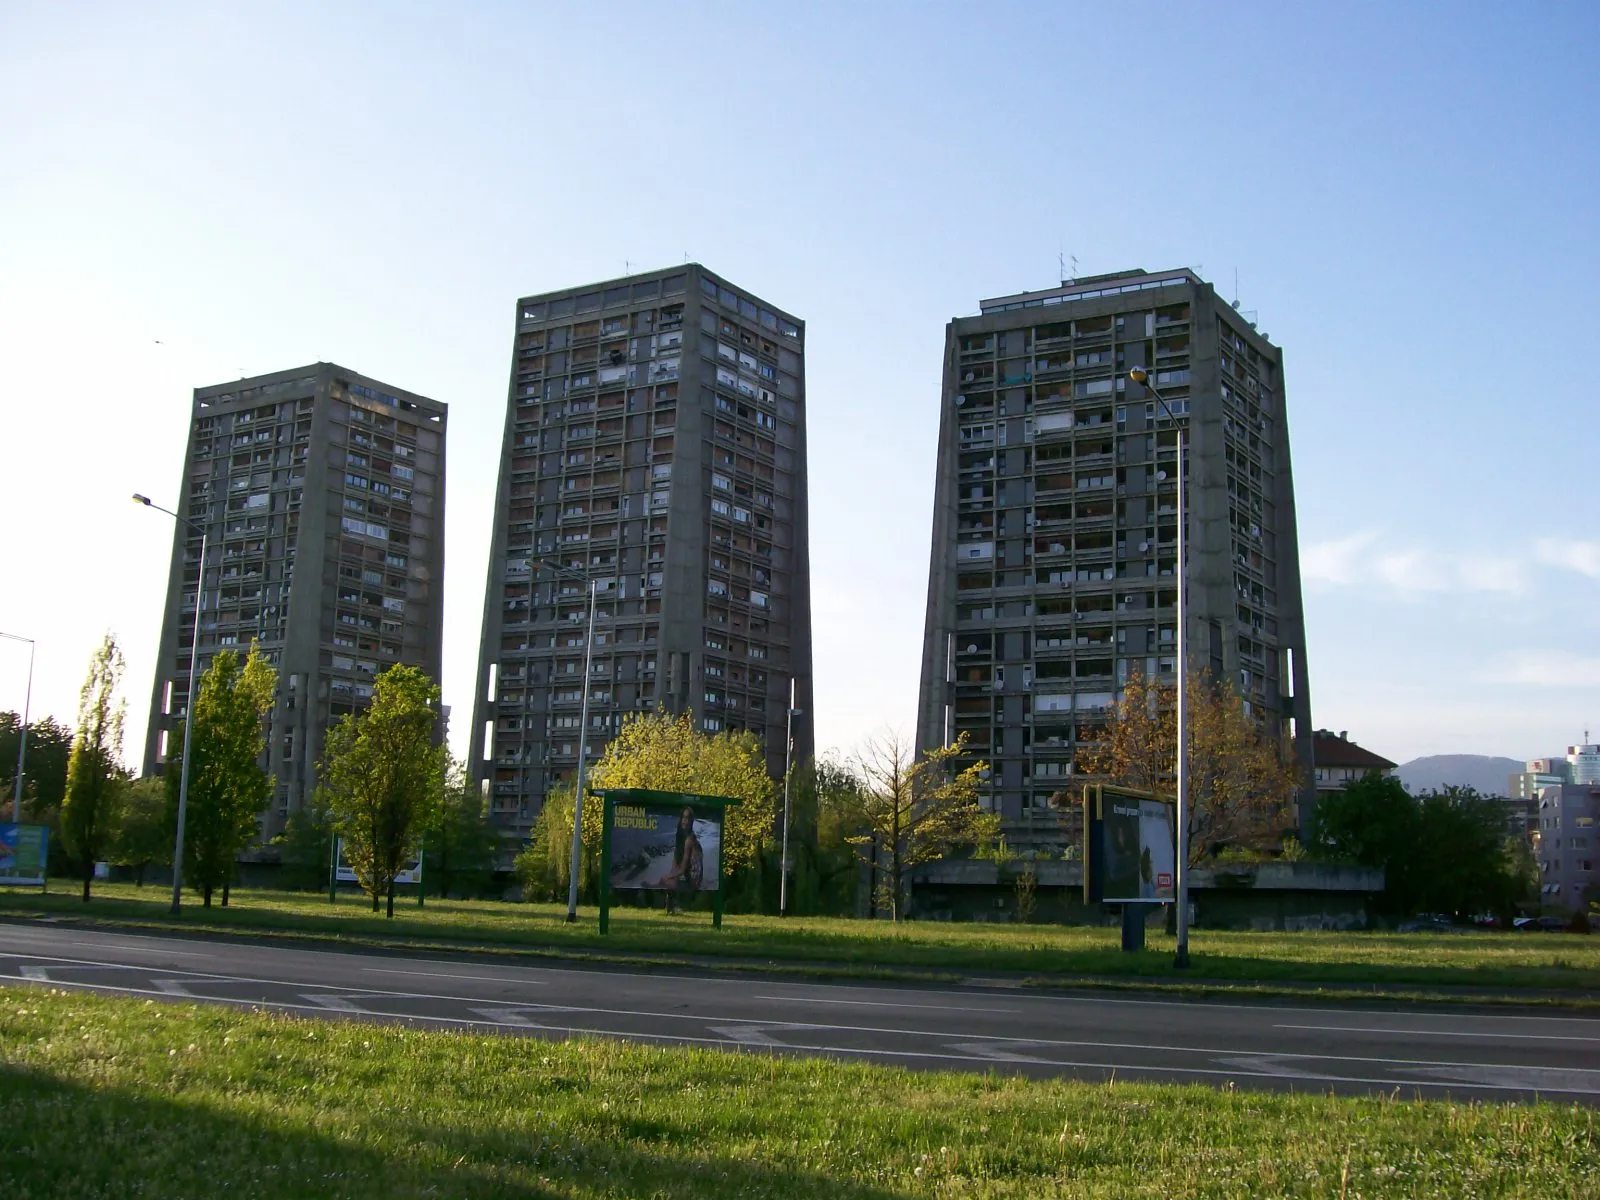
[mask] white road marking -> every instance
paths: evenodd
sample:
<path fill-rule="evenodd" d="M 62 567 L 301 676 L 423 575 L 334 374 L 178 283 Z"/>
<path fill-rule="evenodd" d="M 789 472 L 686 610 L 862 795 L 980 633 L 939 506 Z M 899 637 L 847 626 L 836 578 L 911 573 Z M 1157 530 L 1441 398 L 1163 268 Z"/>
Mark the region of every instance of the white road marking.
<path fill-rule="evenodd" d="M 170 996 L 192 999 L 196 998 L 182 980 L 166 978 L 152 978 L 148 982 L 161 993 Z"/>
<path fill-rule="evenodd" d="M 961 1051 L 970 1056 L 990 1061 L 1016 1063 L 1049 1064 L 1050 1060 L 1018 1053 L 984 1042 L 953 1042 L 945 1044 L 948 1048 Z"/>
<path fill-rule="evenodd" d="M 171 949 L 161 944 L 161 939 L 130 939 L 134 944 L 127 945 L 127 949 L 139 952 L 163 953 L 178 957 L 203 958 L 214 957 L 210 954 Z M 90 947 L 103 950 L 108 948 L 104 942 L 73 940 L 66 944 Z M 137 943 L 151 941 L 155 945 L 143 946 Z"/>
<path fill-rule="evenodd" d="M 548 986 L 544 981 L 533 980 L 501 976 L 488 976 L 476 974 L 420 971 L 366 967 L 362 970 L 373 973 L 383 973 L 410 976 L 416 976 L 461 979 L 485 982 L 499 982 Z"/>
<path fill-rule="evenodd" d="M 949 1005 L 813 997 L 768 995 L 753 995 L 751 999 L 779 1001 L 793 1003 L 925 1009 L 937 1011 L 991 1013 L 1011 1013 L 1019 1011 L 1015 1008 L 995 1006 L 973 1007 Z"/>
<path fill-rule="evenodd" d="M 781 1047 L 786 1044 L 771 1036 L 763 1026 L 748 1024 L 722 1024 L 706 1026 L 712 1031 L 723 1035 L 725 1039 L 742 1045 L 766 1047 Z"/>
<path fill-rule="evenodd" d="M 25 979 L 37 982 L 51 982 L 47 968 L 35 965 L 25 965 L 20 968 L 21 976 Z"/>
<path fill-rule="evenodd" d="M 305 992 L 301 994 L 303 998 L 322 1008 L 338 1012 L 376 1015 L 356 1004 L 349 995 Z M 364 997 L 366 993 L 357 993 Z"/>
<path fill-rule="evenodd" d="M 1273 1028 L 1295 1030 L 1312 1030 L 1328 1032 L 1374 1033 L 1401 1036 L 1499 1038 L 1522 1040 L 1600 1042 L 1600 1036 L 1589 1036 L 1546 1034 L 1517 1034 L 1490 1029 L 1463 1031 L 1451 1031 L 1403 1028 L 1338 1026 L 1314 1024 L 1275 1024 Z"/>

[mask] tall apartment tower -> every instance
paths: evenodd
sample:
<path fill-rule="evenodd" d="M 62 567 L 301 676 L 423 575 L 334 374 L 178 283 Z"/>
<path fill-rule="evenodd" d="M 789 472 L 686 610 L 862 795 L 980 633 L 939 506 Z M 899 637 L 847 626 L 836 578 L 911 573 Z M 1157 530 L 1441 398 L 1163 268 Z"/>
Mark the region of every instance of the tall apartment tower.
<path fill-rule="evenodd" d="M 197 593 L 201 598 L 200 671 L 222 647 L 245 653 L 254 638 L 279 672 L 268 738 L 267 768 L 276 778 L 276 793 L 263 821 L 263 836 L 273 836 L 313 789 L 324 734 L 329 722 L 368 700 L 375 675 L 396 662 L 420 667 L 437 681 L 441 664 L 446 405 L 327 363 L 196 389 L 178 512 L 207 531 L 206 563 L 199 563 L 201 536 L 177 521 L 144 762 L 146 774 L 162 770 L 184 712 Z"/>
<path fill-rule="evenodd" d="M 1127 380 L 1128 369 L 1142 366 L 1188 428 L 1188 656 L 1192 666 L 1235 681 L 1246 700 L 1292 728 L 1305 778 L 1310 779 L 1311 724 L 1294 504 L 1281 353 L 1193 272 L 1127 272 L 1066 282 L 1060 288 L 982 301 L 979 314 L 947 325 L 929 585 L 918 717 L 919 744 L 931 748 L 966 732 L 973 754 L 991 763 L 990 798 L 1013 845 L 1047 846 L 1063 837 L 1063 819 L 1048 798 L 1072 786 L 1075 752 L 1102 724 L 1131 673 L 1175 680 L 1176 590 L 1176 432 L 1144 388 Z"/>
<path fill-rule="evenodd" d="M 791 678 L 803 716 L 795 720 L 796 757 L 810 754 L 811 662 L 803 322 L 695 264 L 524 298 L 518 302 L 470 756 L 492 797 L 491 816 L 507 838 L 526 836 L 551 785 L 574 774 L 578 760 L 586 651 L 590 651 L 588 756 L 596 760 L 627 714 L 657 709 L 689 714 L 704 731 L 749 729 L 763 738 L 769 771 L 782 774 Z M 586 646 L 588 579 L 598 581 L 594 647 Z"/>

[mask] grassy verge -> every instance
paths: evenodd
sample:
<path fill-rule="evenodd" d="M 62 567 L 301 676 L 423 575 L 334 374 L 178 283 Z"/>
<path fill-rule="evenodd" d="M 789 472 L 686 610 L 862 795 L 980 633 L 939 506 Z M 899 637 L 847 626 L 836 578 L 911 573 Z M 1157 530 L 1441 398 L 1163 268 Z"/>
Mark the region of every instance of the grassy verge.
<path fill-rule="evenodd" d="M 863 974 L 921 971 L 962 975 L 1013 974 L 1046 981 L 1091 978 L 1174 986 L 1189 978 L 1242 986 L 1288 985 L 1346 989 L 1375 986 L 1491 993 L 1538 989 L 1600 995 L 1600 937 L 1558 934 L 1472 933 L 1449 934 L 1193 932 L 1191 969 L 1185 977 L 1172 969 L 1170 940 L 1154 934 L 1144 955 L 1123 954 L 1112 928 L 873 921 L 733 915 L 718 932 L 704 913 L 671 918 L 655 910 L 614 909 L 610 936 L 599 936 L 590 910 L 575 926 L 563 922 L 564 909 L 552 905 L 430 900 L 425 908 L 402 904 L 391 922 L 350 896 L 331 906 L 325 896 L 263 891 L 236 891 L 229 908 L 189 906 L 178 923 L 165 916 L 166 900 L 158 889 L 111 884 L 87 906 L 70 895 L 0 894 L 0 913 L 56 913 L 100 920 L 251 934 L 281 933 L 355 941 L 380 941 L 438 948 L 480 947 L 534 953 L 632 955 L 669 961 L 687 956 L 746 963 L 775 962 Z"/>
<path fill-rule="evenodd" d="M 1600 1118 L 1591 1108 L 1277 1095 L 1163 1085 L 1040 1082 L 592 1041 L 553 1043 L 413 1030 L 20 988 L 0 988 L 0 1115 L 8 1195 L 213 1197 L 222 1189 L 255 1197 L 694 1197 L 939 1197 L 1594 1196 L 1600 1179 Z"/>

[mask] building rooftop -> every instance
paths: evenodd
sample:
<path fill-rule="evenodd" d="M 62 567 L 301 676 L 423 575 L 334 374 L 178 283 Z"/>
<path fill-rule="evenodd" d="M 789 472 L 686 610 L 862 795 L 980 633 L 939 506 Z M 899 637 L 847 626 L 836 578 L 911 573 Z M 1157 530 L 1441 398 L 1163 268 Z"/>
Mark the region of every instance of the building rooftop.
<path fill-rule="evenodd" d="M 1316 767 L 1341 767 L 1374 770 L 1393 770 L 1397 764 L 1349 740 L 1347 731 L 1334 732 L 1326 730 L 1316 730 L 1313 734 L 1313 762 Z"/>

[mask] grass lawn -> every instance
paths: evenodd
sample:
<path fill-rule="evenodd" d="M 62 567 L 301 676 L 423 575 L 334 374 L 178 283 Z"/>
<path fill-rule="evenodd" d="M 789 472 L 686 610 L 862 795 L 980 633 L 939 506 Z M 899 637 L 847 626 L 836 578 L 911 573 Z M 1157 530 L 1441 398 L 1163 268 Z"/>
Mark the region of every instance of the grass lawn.
<path fill-rule="evenodd" d="M 595 1041 L 556 1043 L 398 1028 L 15 987 L 0 990 L 0 1188 L 15 1197 L 464 1197 L 650 1197 L 710 1200 L 720 1197 L 1152 1197 L 1579 1197 L 1600 1195 L 1600 1116 L 1591 1108 L 1277 1095 L 1188 1086 L 1043 1082 Z"/>
<path fill-rule="evenodd" d="M 1310 983 L 1337 987 L 1373 984 L 1500 990 L 1543 988 L 1600 994 L 1600 936 L 1479 932 L 1438 934 L 1191 932 L 1191 969 L 1186 976 L 1171 968 L 1171 940 L 1152 933 L 1144 955 L 1123 954 L 1114 927 L 917 922 L 729 915 L 718 932 L 704 912 L 671 918 L 658 910 L 614 908 L 609 937 L 597 934 L 593 910 L 582 911 L 577 925 L 564 923 L 564 906 L 430 899 L 421 910 L 407 899 L 389 921 L 356 895 L 344 895 L 332 906 L 323 894 L 236 890 L 228 908 L 187 905 L 179 923 L 166 916 L 168 894 L 161 888 L 103 884 L 87 907 L 72 894 L 0 893 L 0 913 L 52 912 L 187 928 L 255 933 L 279 931 L 352 940 L 401 939 L 420 945 L 476 945 L 503 950 L 554 953 L 577 951 L 666 956 L 690 955 L 840 965 L 865 972 L 916 969 L 956 973 L 1019 972 L 1041 977 L 1100 976 L 1155 982 L 1194 978 L 1246 983 Z"/>

